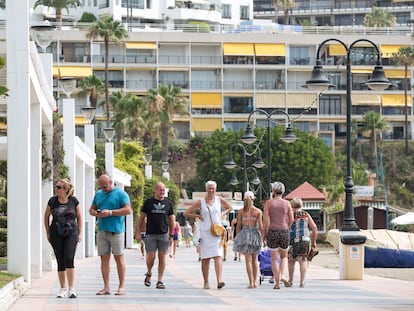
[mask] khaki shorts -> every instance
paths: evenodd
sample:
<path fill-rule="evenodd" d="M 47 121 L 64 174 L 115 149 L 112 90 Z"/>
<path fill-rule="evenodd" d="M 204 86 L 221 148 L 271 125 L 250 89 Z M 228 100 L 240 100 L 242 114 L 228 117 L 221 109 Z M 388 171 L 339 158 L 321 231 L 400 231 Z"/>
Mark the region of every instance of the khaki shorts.
<path fill-rule="evenodd" d="M 123 255 L 124 251 L 124 243 L 125 237 L 124 232 L 120 233 L 116 233 L 105 231 L 98 231 L 97 238 L 97 248 L 99 256 L 108 255 L 112 253 L 115 255 Z"/>

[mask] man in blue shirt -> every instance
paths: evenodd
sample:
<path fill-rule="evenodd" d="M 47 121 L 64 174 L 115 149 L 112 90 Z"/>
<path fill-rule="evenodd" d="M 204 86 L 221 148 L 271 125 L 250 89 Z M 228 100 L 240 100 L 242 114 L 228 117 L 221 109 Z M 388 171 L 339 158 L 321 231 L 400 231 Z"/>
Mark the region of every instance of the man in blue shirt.
<path fill-rule="evenodd" d="M 125 223 L 125 216 L 131 214 L 132 211 L 128 194 L 123 190 L 114 186 L 113 182 L 108 175 L 104 174 L 99 177 L 98 182 L 99 189 L 96 193 L 94 197 L 89 211 L 91 215 L 97 217 L 98 221 L 98 225 L 97 244 L 98 254 L 101 258 L 101 269 L 104 285 L 103 289 L 96 293 L 98 295 L 110 295 L 109 281 L 110 265 L 110 257 L 112 251 L 117 267 L 119 282 L 118 290 L 114 295 L 125 295 L 125 291 L 124 284 L 125 280 L 126 268 L 124 257 Z"/>

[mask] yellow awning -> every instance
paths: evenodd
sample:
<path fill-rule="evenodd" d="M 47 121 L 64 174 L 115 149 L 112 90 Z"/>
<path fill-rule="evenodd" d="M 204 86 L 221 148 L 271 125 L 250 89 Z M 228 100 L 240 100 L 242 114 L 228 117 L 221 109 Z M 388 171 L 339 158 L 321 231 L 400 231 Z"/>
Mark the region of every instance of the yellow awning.
<path fill-rule="evenodd" d="M 191 107 L 194 108 L 221 108 L 222 106 L 222 98 L 221 93 L 193 93 L 191 99 Z"/>
<path fill-rule="evenodd" d="M 405 78 L 405 70 L 384 70 L 385 74 L 387 78 Z M 410 70 L 407 70 L 407 78 L 410 78 L 411 75 L 409 74 L 411 73 Z"/>
<path fill-rule="evenodd" d="M 83 117 L 75 117 L 75 125 L 87 125 L 88 123 L 88 121 Z"/>
<path fill-rule="evenodd" d="M 256 43 L 255 46 L 255 55 L 258 56 L 285 56 L 286 54 L 286 48 L 284 44 L 268 44 Z"/>
<path fill-rule="evenodd" d="M 286 102 L 285 98 L 285 94 L 275 94 L 265 93 L 263 94 L 256 94 L 255 100 L 256 108 L 285 108 Z"/>
<path fill-rule="evenodd" d="M 351 69 L 351 73 L 356 74 L 371 74 L 373 73 L 373 69 Z"/>
<path fill-rule="evenodd" d="M 400 48 L 402 47 L 406 47 L 407 46 L 395 45 L 381 45 L 380 51 L 383 58 L 389 58 L 393 56 L 393 54 L 397 54 L 398 53 Z"/>
<path fill-rule="evenodd" d="M 7 130 L 7 124 L 4 122 L 0 122 L 0 130 Z"/>
<path fill-rule="evenodd" d="M 223 54 L 226 55 L 246 55 L 253 56 L 254 54 L 254 45 L 249 43 L 224 43 L 223 46 Z"/>
<path fill-rule="evenodd" d="M 154 42 L 126 42 L 126 49 L 157 49 L 157 44 Z"/>
<path fill-rule="evenodd" d="M 53 76 L 62 78 L 65 77 L 71 77 L 80 78 L 87 77 L 91 75 L 92 75 L 92 68 L 88 66 L 82 66 L 84 67 L 78 66 L 71 67 L 67 66 L 59 66 L 61 67 L 54 66 L 53 69 Z"/>
<path fill-rule="evenodd" d="M 331 56 L 342 56 L 347 54 L 346 49 L 340 44 L 331 44 L 333 45 L 329 45 L 328 49 L 330 57 Z"/>
<path fill-rule="evenodd" d="M 379 94 L 353 94 L 351 95 L 352 99 L 352 105 L 377 105 L 381 104 L 381 98 Z"/>
<path fill-rule="evenodd" d="M 192 125 L 192 131 L 197 132 L 212 132 L 216 130 L 217 129 L 221 129 L 222 127 L 222 119 L 220 118 L 193 118 Z"/>
<path fill-rule="evenodd" d="M 311 105 L 316 99 L 316 95 L 312 93 L 303 93 L 301 94 L 288 94 L 287 97 L 287 107 L 290 108 L 305 108 L 311 106 Z M 317 106 L 316 104 L 315 107 Z"/>
<path fill-rule="evenodd" d="M 383 94 L 382 97 L 382 105 L 385 106 L 404 106 L 405 104 L 405 98 L 404 94 Z M 411 96 L 409 96 L 407 101 L 411 107 Z"/>

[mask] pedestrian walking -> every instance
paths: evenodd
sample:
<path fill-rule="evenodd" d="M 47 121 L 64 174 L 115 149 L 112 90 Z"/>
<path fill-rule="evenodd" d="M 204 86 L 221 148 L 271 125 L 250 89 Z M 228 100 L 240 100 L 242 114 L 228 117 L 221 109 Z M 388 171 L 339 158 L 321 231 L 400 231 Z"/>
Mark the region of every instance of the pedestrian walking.
<path fill-rule="evenodd" d="M 44 215 L 44 224 L 47 238 L 53 249 L 57 262 L 58 277 L 60 286 L 60 290 L 56 298 L 62 298 L 66 297 L 73 298 L 77 297 L 74 287 L 74 279 L 75 275 L 74 260 L 77 244 L 81 241 L 83 225 L 82 219 L 82 215 L 78 199 L 74 195 L 74 187 L 68 179 L 59 179 L 55 184 L 55 195 L 49 199 Z M 53 219 L 50 221 L 51 215 Z"/>
<path fill-rule="evenodd" d="M 200 248 L 201 266 L 204 283 L 204 289 L 209 289 L 209 272 L 210 260 L 213 259 L 216 274 L 217 286 L 218 289 L 224 288 L 225 284 L 222 279 L 222 271 L 223 263 L 222 259 L 223 255 L 223 243 L 222 236 L 216 236 L 211 233 L 211 228 L 212 224 L 220 224 L 222 218 L 232 210 L 232 205 L 222 197 L 216 195 L 217 183 L 214 181 L 209 181 L 205 183 L 206 197 L 195 202 L 184 211 L 184 216 L 190 218 L 200 217 Z"/>
<path fill-rule="evenodd" d="M 317 232 L 317 227 L 310 214 L 302 209 L 303 203 L 300 198 L 293 198 L 291 201 L 291 205 L 293 212 L 294 221 L 291 227 L 290 234 L 290 245 L 288 255 L 289 285 L 292 287 L 296 262 L 299 262 L 300 274 L 300 280 L 299 287 L 305 287 L 305 281 L 308 264 L 308 257 L 312 248 L 314 252 L 317 250 L 316 244 Z"/>
<path fill-rule="evenodd" d="M 233 250 L 242 254 L 245 256 L 245 264 L 249 282 L 248 288 L 257 288 L 257 277 L 259 268 L 258 255 L 262 247 L 263 231 L 262 212 L 253 205 L 255 197 L 253 191 L 247 191 L 244 195 L 244 205 L 242 210 L 239 210 L 237 217 L 238 218 L 236 230 L 238 231 L 233 245 Z"/>
<path fill-rule="evenodd" d="M 103 289 L 99 290 L 96 295 L 111 295 L 109 282 L 110 270 L 110 263 L 111 253 L 113 254 L 116 263 L 119 282 L 118 289 L 115 295 L 125 295 L 125 285 L 126 266 L 124 258 L 125 232 L 125 216 L 131 214 L 130 200 L 128 194 L 122 189 L 114 186 L 113 182 L 109 175 L 104 174 L 99 177 L 98 182 L 99 189 L 95 194 L 89 212 L 91 215 L 96 217 L 98 221 L 97 246 L 98 254 L 101 259 L 101 272 L 104 285 Z"/>
<path fill-rule="evenodd" d="M 142 226 L 145 218 L 147 219 L 145 240 L 146 260 L 146 265 L 147 271 L 145 274 L 144 285 L 150 288 L 151 284 L 152 270 L 155 262 L 156 253 L 158 250 L 158 271 L 156 287 L 158 289 L 166 289 L 165 284 L 163 282 L 163 277 L 166 266 L 166 260 L 168 249 L 172 245 L 174 237 L 174 228 L 175 220 L 173 208 L 173 204 L 169 199 L 165 197 L 165 185 L 161 182 L 156 182 L 154 189 L 154 193 L 153 197 L 147 199 L 144 203 L 141 209 L 140 215 L 135 232 L 137 241 L 141 239 L 141 235 L 137 234 Z"/>
<path fill-rule="evenodd" d="M 283 276 L 288 264 L 287 260 L 287 256 L 289 244 L 290 232 L 290 228 L 293 222 L 293 215 L 290 202 L 281 197 L 285 191 L 285 187 L 283 183 L 277 181 L 272 184 L 272 197 L 265 202 L 263 222 L 264 222 L 264 232 L 266 236 L 266 242 L 271 254 L 271 266 L 275 284 L 273 289 L 280 289 L 280 281 L 282 281 L 287 288 L 290 285 L 286 279 L 279 276 Z M 280 258 L 280 267 L 279 264 L 279 256 Z"/>

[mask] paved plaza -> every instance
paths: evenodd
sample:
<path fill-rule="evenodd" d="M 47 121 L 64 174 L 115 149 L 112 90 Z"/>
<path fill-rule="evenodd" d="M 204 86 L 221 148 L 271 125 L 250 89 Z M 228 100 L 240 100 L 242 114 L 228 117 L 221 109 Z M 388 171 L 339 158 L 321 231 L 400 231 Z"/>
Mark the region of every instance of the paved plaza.
<path fill-rule="evenodd" d="M 111 272 L 111 286 L 112 295 L 98 296 L 94 294 L 102 288 L 99 257 L 95 257 L 78 260 L 76 264 L 76 283 L 77 299 L 59 299 L 55 297 L 59 288 L 56 271 L 44 273 L 43 278 L 33 281 L 31 288 L 11 307 L 10 311 L 62 311 L 131 310 L 172 311 L 207 310 L 216 311 L 239 310 L 276 310 L 281 307 L 285 310 L 349 310 L 407 310 L 414 311 L 414 282 L 391 279 L 365 275 L 363 280 L 339 280 L 339 273 L 337 269 L 330 269 L 310 264 L 305 288 L 299 288 L 296 275 L 293 287 L 273 291 L 273 285 L 268 282 L 269 276 L 255 289 L 247 289 L 247 279 L 244 262 L 233 261 L 233 254 L 231 250 L 228 259 L 224 263 L 224 280 L 226 284 L 225 288 L 217 290 L 212 261 L 210 269 L 210 290 L 204 290 L 200 267 L 194 247 L 187 248 L 183 246 L 177 248 L 177 258 L 168 258 L 168 264 L 164 279 L 165 290 L 155 288 L 157 270 L 153 269 L 152 286 L 148 288 L 144 286 L 145 264 L 138 249 L 128 249 L 126 253 L 127 275 L 125 296 L 114 296 L 118 284 L 115 264 L 112 259 Z"/>

